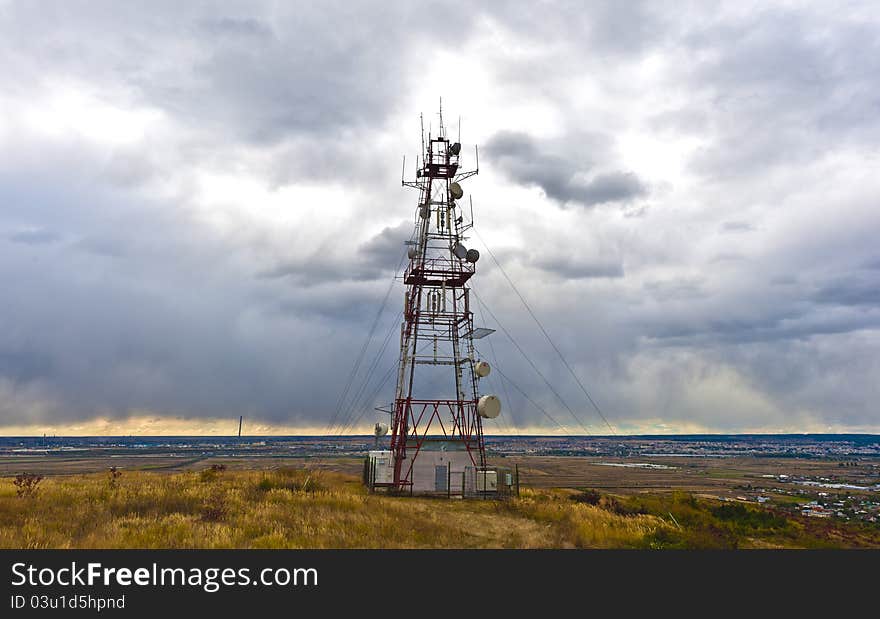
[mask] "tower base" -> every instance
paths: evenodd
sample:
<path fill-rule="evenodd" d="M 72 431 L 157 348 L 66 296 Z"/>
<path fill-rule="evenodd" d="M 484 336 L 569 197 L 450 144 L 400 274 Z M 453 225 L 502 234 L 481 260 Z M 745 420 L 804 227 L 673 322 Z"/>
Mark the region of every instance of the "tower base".
<path fill-rule="evenodd" d="M 365 482 L 371 490 L 384 489 L 390 492 L 411 495 L 474 498 L 505 498 L 518 494 L 518 471 L 508 467 L 488 466 L 476 466 L 461 441 L 440 438 L 424 440 L 415 460 L 408 456 L 401 463 L 401 469 L 409 472 L 408 483 L 398 486 L 394 485 L 394 453 L 387 450 L 370 451 L 365 464 Z"/>

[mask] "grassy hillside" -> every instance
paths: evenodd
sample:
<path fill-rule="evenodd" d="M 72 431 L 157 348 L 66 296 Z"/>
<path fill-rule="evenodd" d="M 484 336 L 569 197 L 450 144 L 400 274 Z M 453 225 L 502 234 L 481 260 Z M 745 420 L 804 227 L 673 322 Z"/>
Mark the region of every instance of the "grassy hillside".
<path fill-rule="evenodd" d="M 368 494 L 356 478 L 336 473 L 283 468 L 275 471 L 206 471 L 175 474 L 128 471 L 116 477 L 106 474 L 51 477 L 41 481 L 30 496 L 8 478 L 0 480 L 0 548 L 595 548 L 880 545 L 876 530 L 824 539 L 801 523 L 752 515 L 752 510 L 725 512 L 684 495 L 659 498 L 620 499 L 588 492 L 556 490 L 524 491 L 521 498 L 505 502 L 397 497 Z"/>

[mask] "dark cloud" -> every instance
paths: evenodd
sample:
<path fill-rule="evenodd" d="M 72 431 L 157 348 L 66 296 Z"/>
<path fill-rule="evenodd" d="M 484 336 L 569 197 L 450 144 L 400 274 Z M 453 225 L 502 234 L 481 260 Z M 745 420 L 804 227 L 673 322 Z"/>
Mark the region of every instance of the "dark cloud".
<path fill-rule="evenodd" d="M 370 281 L 378 279 L 388 273 L 393 272 L 394 263 L 379 263 L 371 261 L 354 261 L 347 257 L 332 255 L 328 252 L 319 252 L 297 261 L 286 261 L 279 263 L 268 269 L 260 271 L 255 275 L 259 279 L 286 279 L 300 286 L 309 287 L 345 281 Z"/>
<path fill-rule="evenodd" d="M 309 287 L 348 281 L 371 281 L 390 277 L 394 272 L 395 267 L 402 265 L 406 252 L 404 241 L 412 237 L 414 224 L 408 220 L 397 225 L 387 227 L 360 245 L 355 252 L 345 252 L 346 247 L 331 243 L 326 243 L 315 252 L 296 259 L 281 259 L 271 266 L 256 273 L 257 278 L 266 280 L 285 279 L 300 286 Z"/>
<path fill-rule="evenodd" d="M 582 185 L 580 201 L 587 205 L 627 201 L 646 194 L 647 190 L 643 183 L 632 172 L 613 172 L 604 174 L 599 174 L 586 183 Z"/>
<path fill-rule="evenodd" d="M 850 277 L 846 277 L 839 280 L 823 285 L 813 298 L 818 302 L 824 304 L 851 306 L 872 306 L 880 308 L 880 282 L 878 278 L 868 279 L 858 279 Z"/>
<path fill-rule="evenodd" d="M 487 141 L 485 148 L 492 162 L 514 181 L 524 185 L 538 186 L 549 197 L 563 204 L 577 203 L 587 207 L 610 202 L 625 202 L 646 194 L 647 189 L 634 173 L 617 171 L 597 173 L 590 176 L 594 164 L 589 160 L 573 154 L 565 155 L 547 152 L 531 137 L 522 133 L 504 131 L 496 134 Z"/>
<path fill-rule="evenodd" d="M 406 251 L 405 241 L 413 239 L 416 227 L 412 221 L 406 220 L 393 227 L 387 227 L 362 245 L 359 249 L 359 253 L 365 260 L 385 268 L 400 263 Z"/>

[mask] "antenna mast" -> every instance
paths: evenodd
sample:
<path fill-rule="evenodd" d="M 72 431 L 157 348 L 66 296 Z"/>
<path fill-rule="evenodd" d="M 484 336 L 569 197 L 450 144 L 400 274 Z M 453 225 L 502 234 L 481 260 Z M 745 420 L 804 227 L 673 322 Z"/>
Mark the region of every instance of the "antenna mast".
<path fill-rule="evenodd" d="M 403 185 L 419 190 L 418 213 L 414 241 L 408 247 L 409 262 L 403 277 L 406 286 L 396 389 L 392 416 L 390 448 L 393 471 L 389 471 L 389 480 L 380 482 L 374 474 L 373 486 L 386 486 L 396 491 L 448 493 L 448 479 L 464 479 L 470 470 L 472 479 L 486 467 L 482 420 L 496 417 L 500 411 L 500 400 L 494 395 L 480 396 L 479 379 L 489 374 L 488 364 L 475 358 L 473 315 L 470 308 L 470 290 L 467 283 L 474 274 L 480 252 L 464 247 L 465 234 L 473 222 L 464 223 L 458 202 L 464 195 L 461 182 L 478 172 L 459 170 L 460 142 L 450 143 L 443 122 L 441 98 L 439 136 L 425 139 L 423 118 L 421 114 L 422 156 L 414 181 L 404 180 Z"/>

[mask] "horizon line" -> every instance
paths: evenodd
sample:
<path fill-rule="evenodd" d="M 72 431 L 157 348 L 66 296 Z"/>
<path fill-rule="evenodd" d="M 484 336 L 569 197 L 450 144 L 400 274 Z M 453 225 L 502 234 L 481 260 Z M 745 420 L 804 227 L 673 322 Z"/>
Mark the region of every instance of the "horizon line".
<path fill-rule="evenodd" d="M 707 431 L 705 432 L 656 433 L 601 434 L 522 433 L 506 433 L 490 434 L 484 433 L 484 437 L 520 438 L 525 437 L 556 438 L 577 438 L 614 439 L 640 437 L 676 437 L 699 436 L 880 436 L 880 431 L 873 432 L 861 431 L 807 431 L 803 432 L 787 431 L 741 431 L 721 432 Z M 362 434 L 261 434 L 243 435 L 231 434 L 227 435 L 215 434 L 45 434 L 0 434 L 0 439 L 23 438 L 46 439 L 71 438 L 230 438 L 238 439 L 253 438 L 331 438 L 335 439 L 352 438 L 374 438 L 373 434 L 366 433 Z"/>

